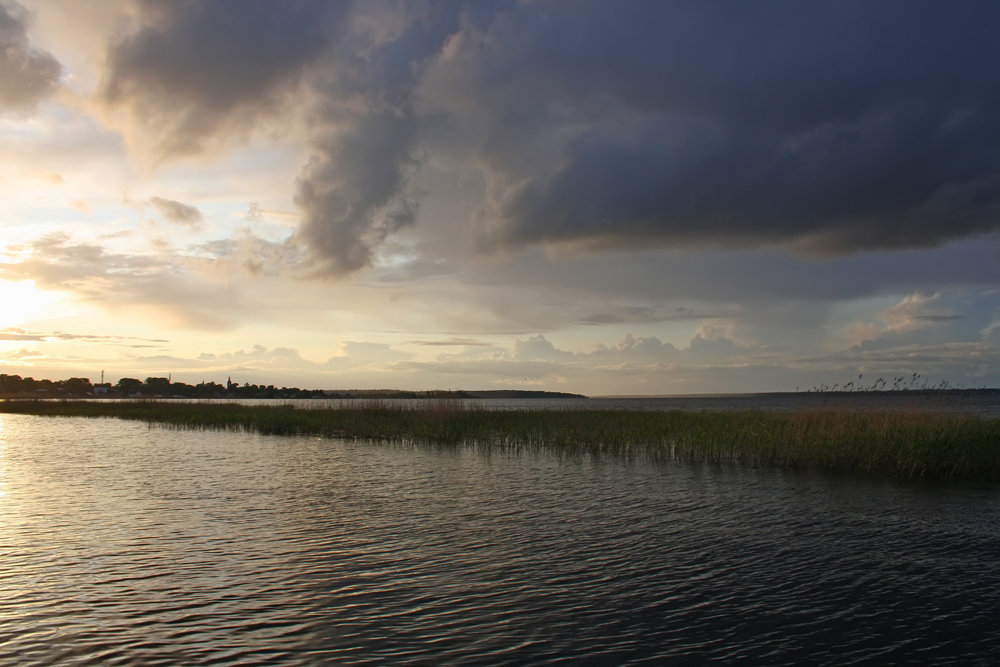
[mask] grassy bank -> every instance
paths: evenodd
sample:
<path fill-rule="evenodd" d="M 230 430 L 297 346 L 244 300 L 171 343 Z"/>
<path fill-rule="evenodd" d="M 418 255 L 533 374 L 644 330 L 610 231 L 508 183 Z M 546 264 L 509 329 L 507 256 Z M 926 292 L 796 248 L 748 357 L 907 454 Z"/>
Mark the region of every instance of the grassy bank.
<path fill-rule="evenodd" d="M 912 478 L 963 479 L 1000 482 L 1000 421 L 929 413 L 872 413 L 817 411 L 790 413 L 748 412 L 658 412 L 581 410 L 549 411 L 511 411 L 462 408 L 455 402 L 433 403 L 425 408 L 398 408 L 375 404 L 369 407 L 335 409 L 295 409 L 284 406 L 253 406 L 156 402 L 80 402 L 0 401 L 0 412 L 53 416 L 110 417 L 136 420 L 177 428 L 242 430 L 275 435 L 307 435 L 396 442 L 404 441 L 506 448 L 536 447 L 573 453 L 716 463 L 731 462 L 765 466 L 796 467 L 862 472 Z"/>

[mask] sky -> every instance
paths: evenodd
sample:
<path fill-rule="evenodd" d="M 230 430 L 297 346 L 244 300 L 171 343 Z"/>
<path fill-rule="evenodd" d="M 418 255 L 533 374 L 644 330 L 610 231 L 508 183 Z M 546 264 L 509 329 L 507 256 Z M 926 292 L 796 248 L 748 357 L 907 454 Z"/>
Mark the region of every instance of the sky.
<path fill-rule="evenodd" d="M 0 0 L 0 373 L 46 378 L 171 377 L 175 382 L 232 381 L 310 388 L 539 389 L 599 395 L 655 395 L 797 390 L 905 377 L 958 386 L 1000 386 L 1000 19 L 997 2 L 786 2 L 548 1 L 108 0 L 101 2 Z"/>

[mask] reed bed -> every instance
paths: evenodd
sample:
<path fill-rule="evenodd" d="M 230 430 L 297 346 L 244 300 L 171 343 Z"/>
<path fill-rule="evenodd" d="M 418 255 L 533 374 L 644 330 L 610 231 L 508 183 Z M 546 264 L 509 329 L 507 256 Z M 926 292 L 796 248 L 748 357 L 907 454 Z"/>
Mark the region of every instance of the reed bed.
<path fill-rule="evenodd" d="M 667 461 L 681 461 L 849 471 L 897 477 L 1000 482 L 1000 420 L 917 412 L 800 411 L 795 413 L 565 410 L 516 411 L 466 407 L 454 402 L 431 403 L 423 407 L 395 407 L 376 402 L 366 406 L 335 409 L 295 409 L 290 406 L 258 406 L 156 402 L 0 401 L 0 412 L 53 416 L 105 417 L 137 420 L 173 428 L 242 430 L 270 435 L 305 435 L 385 442 L 411 442 L 487 448 L 542 448 L 567 453 Z"/>

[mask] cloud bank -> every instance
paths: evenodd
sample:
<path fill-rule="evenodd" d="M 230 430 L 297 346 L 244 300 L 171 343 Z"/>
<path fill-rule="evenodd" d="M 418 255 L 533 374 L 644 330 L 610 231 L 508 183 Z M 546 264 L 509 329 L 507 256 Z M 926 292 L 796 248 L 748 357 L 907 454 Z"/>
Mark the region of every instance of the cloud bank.
<path fill-rule="evenodd" d="M 1000 109 L 1000 91 L 987 63 L 1000 56 L 1000 49 L 982 26 L 998 24 L 998 9 L 984 5 L 956 7 L 930 3 L 741 4 L 639 2 L 621 5 L 595 2 L 518 7 L 466 25 L 454 36 L 430 81 L 429 103 L 446 113 L 461 109 L 462 117 L 484 129 L 474 154 L 495 184 L 494 243 L 511 247 L 558 241 L 597 248 L 655 243 L 670 246 L 711 243 L 737 245 L 781 244 L 816 254 L 927 246 L 996 229 L 1000 200 L 1000 173 L 988 153 L 1000 146 L 1000 131 L 992 120 Z"/>
<path fill-rule="evenodd" d="M 295 197 L 302 219 L 294 241 L 307 247 L 318 274 L 340 276 L 371 266 L 389 237 L 418 223 L 421 192 L 413 191 L 413 176 L 429 159 L 456 173 L 474 171 L 480 178 L 478 227 L 479 249 L 494 250 L 553 244 L 589 251 L 636 247 L 744 246 L 779 245 L 801 253 L 825 255 L 924 247 L 995 231 L 1000 217 L 1000 171 L 993 157 L 1000 148 L 1000 86 L 993 71 L 1000 49 L 987 26 L 1000 26 L 1000 9 L 988 3 L 954 5 L 918 2 L 808 4 L 792 2 L 738 5 L 679 2 L 414 3 L 137 2 L 131 29 L 111 44 L 99 98 L 109 109 L 124 112 L 162 158 L 203 152 L 279 117 L 303 125 L 310 156 L 296 180 Z"/>

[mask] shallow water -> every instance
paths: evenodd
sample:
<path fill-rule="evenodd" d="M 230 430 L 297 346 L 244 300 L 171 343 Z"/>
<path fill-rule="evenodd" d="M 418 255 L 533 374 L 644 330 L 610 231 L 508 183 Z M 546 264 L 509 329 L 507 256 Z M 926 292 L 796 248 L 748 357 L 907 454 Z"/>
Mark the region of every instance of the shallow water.
<path fill-rule="evenodd" d="M 486 454 L 470 449 L 388 446 L 320 439 L 166 430 L 126 421 L 0 415 L 0 664 L 166 664 L 383 662 L 519 664 L 563 659 L 576 663 L 751 661 L 756 663 L 955 662 L 987 665 L 1000 651 L 1000 489 L 941 487 L 749 468 L 646 464 L 559 458 L 543 453 Z"/>
<path fill-rule="evenodd" d="M 683 410 L 688 411 L 726 411 L 759 410 L 779 412 L 809 410 L 862 411 L 915 411 L 969 415 L 982 418 L 1000 418 L 1000 390 L 957 391 L 831 392 L 803 392 L 660 397 L 528 398 L 444 399 L 445 404 L 475 408 L 510 410 L 628 410 L 651 411 Z M 302 408 L 321 408 L 362 407 L 374 405 L 405 408 L 434 406 L 440 399 L 168 399 L 186 402 L 234 402 L 247 405 L 292 405 Z"/>

